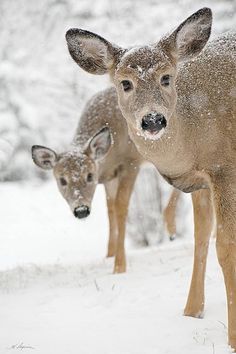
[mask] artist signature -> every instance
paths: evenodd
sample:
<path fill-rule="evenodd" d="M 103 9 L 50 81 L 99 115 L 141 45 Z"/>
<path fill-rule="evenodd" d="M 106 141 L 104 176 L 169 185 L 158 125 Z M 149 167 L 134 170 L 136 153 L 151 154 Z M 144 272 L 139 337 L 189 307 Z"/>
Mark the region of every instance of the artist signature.
<path fill-rule="evenodd" d="M 35 349 L 35 348 L 29 345 L 26 345 L 22 342 L 15 344 L 8 348 L 10 350 L 16 349 L 17 350 L 22 350 L 20 351 L 27 349 Z"/>

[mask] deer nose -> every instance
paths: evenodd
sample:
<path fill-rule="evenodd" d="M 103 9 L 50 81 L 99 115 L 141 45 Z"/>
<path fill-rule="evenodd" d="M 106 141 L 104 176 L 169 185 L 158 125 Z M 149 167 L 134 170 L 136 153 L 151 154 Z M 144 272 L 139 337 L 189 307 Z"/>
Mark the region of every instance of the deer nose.
<path fill-rule="evenodd" d="M 148 131 L 152 133 L 155 133 L 166 127 L 167 123 L 166 118 L 162 114 L 154 112 L 153 112 L 144 116 L 142 119 L 141 125 L 142 129 Z"/>
<path fill-rule="evenodd" d="M 80 219 L 87 217 L 90 213 L 90 208 L 88 206 L 84 205 L 81 206 L 74 209 L 74 216 Z"/>

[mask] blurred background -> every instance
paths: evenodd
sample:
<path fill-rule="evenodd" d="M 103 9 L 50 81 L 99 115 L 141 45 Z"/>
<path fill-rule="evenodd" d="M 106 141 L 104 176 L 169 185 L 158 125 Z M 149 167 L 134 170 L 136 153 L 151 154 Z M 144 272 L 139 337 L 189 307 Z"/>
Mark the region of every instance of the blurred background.
<path fill-rule="evenodd" d="M 42 0 L 38 1 L 22 0 L 0 0 L 0 169 L 1 188 L 9 181 L 15 186 L 28 185 L 33 181 L 37 181 L 36 185 L 42 185 L 43 181 L 51 178 L 51 174 L 42 172 L 32 163 L 30 149 L 33 144 L 45 145 L 62 152 L 71 141 L 82 109 L 90 96 L 110 84 L 106 76 L 93 76 L 82 71 L 72 60 L 68 52 L 64 37 L 66 30 L 72 27 L 78 27 L 98 33 L 109 40 L 123 46 L 155 42 L 164 33 L 174 27 L 187 16 L 204 5 L 212 8 L 214 17 L 212 37 L 222 32 L 234 28 L 236 19 L 236 0 L 210 0 L 206 1 L 180 0 L 121 0 Z M 145 244 L 160 241 L 163 237 L 163 225 L 161 225 L 160 212 L 168 197 L 170 190 L 157 175 L 150 166 L 140 176 L 136 187 L 139 193 L 134 195 L 130 218 L 130 234 L 137 235 L 137 230 L 134 226 L 137 219 L 139 224 L 138 234 L 143 236 L 137 241 Z M 146 239 L 147 230 L 150 230 L 150 238 Z M 6 184 L 10 191 L 12 185 Z M 142 216 L 146 213 L 145 222 Z M 187 210 L 189 210 L 189 202 L 187 202 Z M 135 205 L 139 205 L 138 212 Z"/>
<path fill-rule="evenodd" d="M 84 72 L 74 63 L 69 55 L 64 37 L 66 30 L 72 27 L 80 27 L 100 34 L 111 41 L 123 46 L 155 42 L 160 36 L 174 27 L 182 20 L 196 10 L 205 5 L 209 6 L 214 10 L 213 36 L 234 27 L 236 18 L 236 0 L 217 0 L 203 1 L 183 0 L 135 0 L 96 0 L 42 0 L 38 1 L 22 0 L 0 0 L 0 7 L 0 161 L 1 179 L 11 181 L 30 178 L 41 172 L 32 164 L 29 152 L 31 145 L 36 143 L 47 144 L 53 148 L 62 150 L 71 141 L 80 113 L 89 97 L 109 84 L 108 77 L 88 75 Z"/>

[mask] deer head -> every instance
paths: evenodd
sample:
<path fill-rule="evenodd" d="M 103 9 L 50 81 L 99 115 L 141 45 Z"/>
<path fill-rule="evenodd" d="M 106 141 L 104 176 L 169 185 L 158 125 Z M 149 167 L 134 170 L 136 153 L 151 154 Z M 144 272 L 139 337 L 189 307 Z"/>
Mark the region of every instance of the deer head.
<path fill-rule="evenodd" d="M 124 49 L 113 44 L 96 34 L 80 29 L 70 29 L 66 34 L 66 38 L 69 51 L 72 57 L 79 66 L 89 73 L 101 75 L 107 73 L 109 74 L 117 90 L 118 95 L 119 105 L 130 129 L 137 134 L 149 139 L 155 140 L 160 138 L 167 129 L 176 106 L 176 87 L 175 82 L 179 63 L 193 58 L 199 54 L 207 42 L 211 33 L 212 13 L 209 8 L 203 8 L 198 11 L 189 17 L 174 30 L 171 34 L 167 35 L 157 42 L 151 45 L 140 46 L 128 49 Z"/>
<path fill-rule="evenodd" d="M 109 150 L 112 142 L 109 128 L 104 127 L 91 138 L 82 151 L 78 151 L 76 147 L 66 152 L 58 154 L 54 151 L 46 147 L 35 145 L 32 148 L 32 157 L 35 164 L 45 170 L 52 170 L 56 179 L 59 190 L 62 195 L 66 200 L 70 207 L 75 217 L 80 218 L 87 217 L 90 213 L 92 199 L 98 182 L 98 162 L 105 157 Z"/>

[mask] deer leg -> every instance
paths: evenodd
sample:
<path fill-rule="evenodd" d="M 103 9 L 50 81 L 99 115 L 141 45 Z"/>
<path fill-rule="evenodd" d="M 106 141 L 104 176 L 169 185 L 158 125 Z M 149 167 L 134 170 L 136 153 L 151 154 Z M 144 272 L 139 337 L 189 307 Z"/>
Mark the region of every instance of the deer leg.
<path fill-rule="evenodd" d="M 228 314 L 228 334 L 229 344 L 236 353 L 236 188 L 235 175 L 233 176 L 226 176 L 214 182 L 213 187 L 213 195 L 216 214 L 216 224 L 217 228 L 216 233 L 216 246 L 218 259 L 223 272 L 227 296 Z M 224 178 L 224 181 L 221 180 Z"/>
<path fill-rule="evenodd" d="M 126 260 L 124 244 L 125 238 L 125 232 L 126 220 L 128 212 L 128 208 L 131 195 L 138 171 L 138 167 L 135 167 L 130 170 L 126 171 L 125 175 L 120 176 L 120 182 L 118 188 L 116 200 L 116 212 L 118 228 L 118 237 L 117 242 L 116 253 L 115 258 L 114 273 L 121 273 L 126 271 Z"/>
<path fill-rule="evenodd" d="M 203 316 L 205 298 L 204 293 L 204 288 L 205 274 L 208 250 L 209 242 L 210 237 L 213 225 L 213 208 L 211 198 L 211 194 L 210 190 L 202 190 L 192 193 L 192 197 L 194 217 L 194 234 L 195 242 L 194 257 L 194 261 L 191 284 L 188 297 L 186 306 L 184 311 L 184 315 L 198 318 L 202 318 Z"/>
<path fill-rule="evenodd" d="M 169 201 L 165 209 L 164 210 L 164 219 L 165 223 L 169 236 L 170 240 L 174 240 L 176 233 L 176 209 L 177 205 L 180 195 L 181 192 L 179 190 L 175 189 L 174 189 L 171 194 Z"/>
<path fill-rule="evenodd" d="M 109 239 L 108 244 L 107 257 L 112 257 L 115 255 L 116 249 L 116 245 L 118 232 L 117 225 L 116 217 L 115 202 L 117 192 L 118 184 L 118 178 L 116 178 L 106 183 L 105 184 L 106 197 L 108 213 L 109 223 Z"/>

